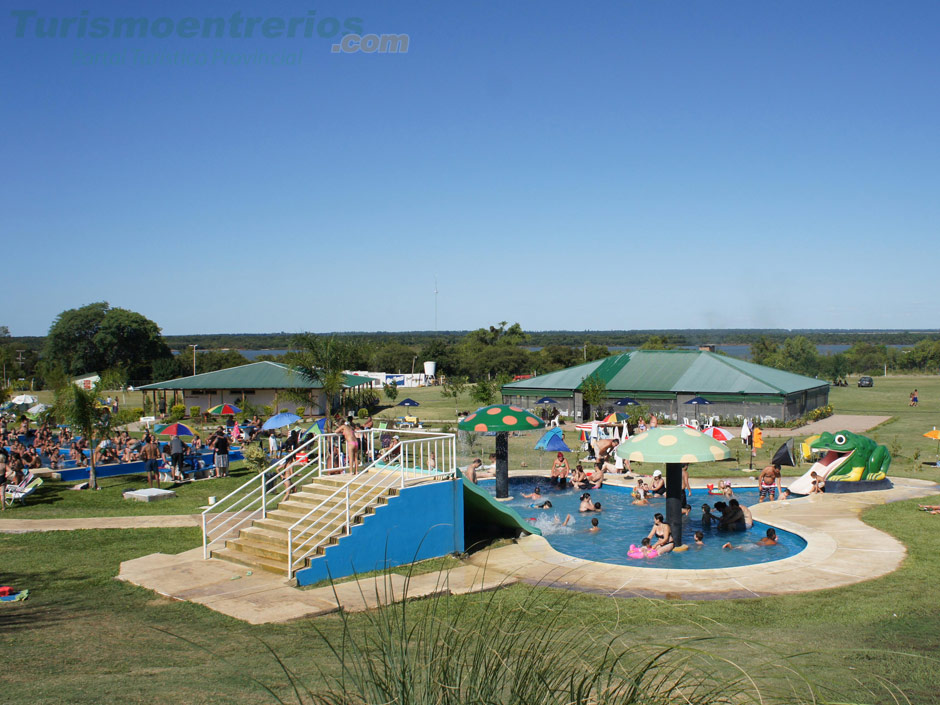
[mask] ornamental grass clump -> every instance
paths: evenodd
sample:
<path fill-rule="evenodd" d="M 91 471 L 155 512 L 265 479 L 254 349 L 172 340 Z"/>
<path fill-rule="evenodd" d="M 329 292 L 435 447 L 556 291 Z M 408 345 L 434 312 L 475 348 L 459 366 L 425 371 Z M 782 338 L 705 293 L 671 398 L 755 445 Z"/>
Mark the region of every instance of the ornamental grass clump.
<path fill-rule="evenodd" d="M 702 635 L 676 639 L 681 643 L 636 643 L 628 620 L 617 617 L 615 624 L 599 622 L 597 615 L 576 604 L 577 594 L 544 588 L 518 587 L 471 595 L 451 596 L 441 593 L 427 600 L 403 600 L 389 607 L 355 615 L 341 612 L 341 629 L 327 633 L 314 622 L 312 638 L 325 644 L 333 659 L 314 661 L 315 681 L 290 669 L 275 651 L 264 645 L 285 675 L 288 685 L 279 687 L 251 678 L 276 701 L 330 705 L 373 705 L 386 702 L 398 705 L 663 705 L 679 703 L 702 705 L 793 705 L 843 702 L 802 674 L 796 662 L 816 660 L 817 654 L 780 655 L 772 647 L 714 634 L 717 624 L 697 625 L 671 602 L 663 603 L 664 628 L 680 627 Z M 394 589 L 388 574 L 358 583 L 363 597 L 376 601 Z M 880 683 L 870 702 L 906 703 L 907 699 L 888 683 Z M 440 574 L 439 587 L 446 588 L 446 574 Z"/>

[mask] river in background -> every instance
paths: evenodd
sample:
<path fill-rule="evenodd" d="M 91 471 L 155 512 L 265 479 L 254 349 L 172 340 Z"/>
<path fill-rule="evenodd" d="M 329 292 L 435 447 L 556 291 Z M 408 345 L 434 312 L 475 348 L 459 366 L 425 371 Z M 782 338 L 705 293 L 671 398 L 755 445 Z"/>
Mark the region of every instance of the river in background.
<path fill-rule="evenodd" d="M 730 356 L 746 360 L 750 359 L 750 344 L 724 345 L 716 345 L 716 350 Z M 288 351 L 284 349 L 263 349 L 259 350 L 238 350 L 248 360 L 253 361 L 261 355 L 283 355 Z M 847 351 L 852 346 L 845 344 L 821 344 L 816 346 L 819 353 L 823 355 L 830 355 Z M 608 346 L 612 352 L 621 352 L 635 349 L 634 347 L 624 346 Z M 887 347 L 901 348 L 912 347 L 908 345 L 895 344 Z M 527 349 L 534 351 L 540 350 L 541 346 L 528 346 Z M 697 349 L 697 346 L 680 346 L 685 349 Z"/>

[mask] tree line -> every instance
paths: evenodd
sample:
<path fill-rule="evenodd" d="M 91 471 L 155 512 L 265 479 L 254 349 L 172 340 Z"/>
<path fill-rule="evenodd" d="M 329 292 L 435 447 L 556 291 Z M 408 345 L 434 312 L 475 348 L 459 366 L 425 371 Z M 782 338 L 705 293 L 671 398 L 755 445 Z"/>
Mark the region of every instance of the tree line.
<path fill-rule="evenodd" d="M 422 371 L 424 361 L 436 361 L 439 375 L 480 385 L 481 398 L 514 376 L 542 374 L 610 356 L 609 346 L 645 349 L 667 349 L 704 342 L 750 344 L 753 362 L 835 382 L 850 374 L 874 373 L 880 370 L 931 372 L 940 371 L 940 336 L 935 332 L 889 331 L 810 331 L 803 333 L 743 330 L 649 331 L 524 331 L 519 323 L 503 323 L 471 331 L 323 334 L 320 338 L 342 340 L 346 369 L 405 373 Z M 201 374 L 249 362 L 235 347 L 283 349 L 296 353 L 300 339 L 296 334 L 163 336 L 158 325 L 139 313 L 100 302 L 59 313 L 45 338 L 16 338 L 0 325 L 0 360 L 7 386 L 31 388 L 54 387 L 57 380 L 92 372 L 110 371 L 134 385 L 192 375 L 195 347 L 195 370 Z M 847 352 L 830 355 L 819 354 L 817 344 L 849 342 Z M 258 360 L 286 361 L 291 355 L 285 356 L 261 355 Z"/>

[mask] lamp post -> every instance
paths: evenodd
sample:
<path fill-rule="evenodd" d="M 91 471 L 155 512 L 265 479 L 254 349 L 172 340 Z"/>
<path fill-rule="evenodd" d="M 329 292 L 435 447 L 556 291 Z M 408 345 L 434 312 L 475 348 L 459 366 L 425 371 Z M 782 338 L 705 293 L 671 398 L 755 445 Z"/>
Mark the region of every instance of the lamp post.
<path fill-rule="evenodd" d="M 191 345 L 189 346 L 193 348 L 193 374 L 195 377 L 196 373 L 196 350 L 198 346 L 198 344 L 189 344 Z"/>

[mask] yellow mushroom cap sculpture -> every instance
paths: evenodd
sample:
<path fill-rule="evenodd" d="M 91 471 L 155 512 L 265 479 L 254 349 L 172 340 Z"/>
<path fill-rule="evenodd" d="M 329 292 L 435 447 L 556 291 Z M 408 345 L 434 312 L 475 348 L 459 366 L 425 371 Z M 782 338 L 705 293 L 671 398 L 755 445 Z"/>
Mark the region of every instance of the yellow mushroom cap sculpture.
<path fill-rule="evenodd" d="M 697 430 L 682 426 L 675 427 L 656 427 L 636 435 L 618 446 L 616 452 L 618 456 L 631 462 L 670 463 L 689 463 L 712 462 L 730 458 L 729 448 Z"/>

